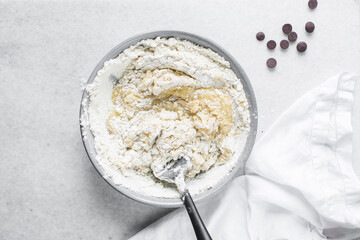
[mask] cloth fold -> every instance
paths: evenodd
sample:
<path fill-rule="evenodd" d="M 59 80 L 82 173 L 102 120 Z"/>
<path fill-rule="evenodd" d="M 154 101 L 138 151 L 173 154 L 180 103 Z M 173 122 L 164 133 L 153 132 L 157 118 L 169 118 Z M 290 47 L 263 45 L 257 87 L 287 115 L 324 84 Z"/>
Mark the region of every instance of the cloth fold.
<path fill-rule="evenodd" d="M 213 239 L 354 239 L 360 236 L 360 181 L 354 171 L 353 164 L 353 148 L 360 148 L 360 143 L 353 141 L 353 131 L 352 122 L 358 122 L 352 118 L 355 85 L 360 83 L 358 74 L 342 73 L 337 76 L 331 78 L 296 101 L 288 110 L 284 112 L 256 145 L 246 165 L 245 171 L 246 175 L 237 177 L 224 191 L 205 203 L 198 204 L 198 209 Z M 178 209 L 154 223 L 140 232 L 131 239 L 196 239 L 185 209 Z"/>

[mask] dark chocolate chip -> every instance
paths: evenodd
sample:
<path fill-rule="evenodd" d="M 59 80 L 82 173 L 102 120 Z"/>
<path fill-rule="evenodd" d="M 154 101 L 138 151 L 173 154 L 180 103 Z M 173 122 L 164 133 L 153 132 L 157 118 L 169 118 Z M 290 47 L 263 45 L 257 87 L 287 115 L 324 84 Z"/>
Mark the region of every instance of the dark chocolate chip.
<path fill-rule="evenodd" d="M 282 28 L 282 30 L 285 34 L 289 34 L 292 30 L 292 25 L 290 24 L 284 24 Z"/>
<path fill-rule="evenodd" d="M 310 21 L 305 24 L 305 29 L 308 33 L 312 33 L 314 31 L 315 27 L 314 23 Z"/>
<path fill-rule="evenodd" d="M 295 32 L 290 32 L 288 36 L 289 41 L 292 42 L 296 41 L 297 39 L 297 33 Z"/>
<path fill-rule="evenodd" d="M 269 68 L 272 68 L 276 67 L 277 63 L 276 59 L 272 58 L 269 58 L 266 63 Z"/>
<path fill-rule="evenodd" d="M 307 48 L 307 44 L 304 42 L 299 42 L 297 45 L 297 50 L 300 52 L 305 52 Z"/>
<path fill-rule="evenodd" d="M 273 40 L 269 40 L 267 43 L 267 48 L 271 50 L 275 49 L 276 47 L 276 42 Z"/>
<path fill-rule="evenodd" d="M 266 35 L 262 32 L 258 32 L 256 35 L 257 40 L 261 41 L 264 40 L 265 36 Z"/>
<path fill-rule="evenodd" d="M 286 40 L 282 40 L 280 43 L 280 47 L 283 49 L 287 49 L 289 46 L 289 42 Z"/>
<path fill-rule="evenodd" d="M 318 3 L 318 1 L 316 0 L 309 0 L 308 3 L 308 7 L 311 9 L 315 9 L 317 7 Z"/>

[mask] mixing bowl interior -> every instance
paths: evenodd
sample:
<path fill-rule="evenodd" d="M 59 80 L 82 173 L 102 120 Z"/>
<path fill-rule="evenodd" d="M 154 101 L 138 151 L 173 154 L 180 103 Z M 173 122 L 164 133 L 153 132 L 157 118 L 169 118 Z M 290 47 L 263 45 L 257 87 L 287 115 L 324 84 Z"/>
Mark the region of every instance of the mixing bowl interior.
<path fill-rule="evenodd" d="M 226 59 L 230 64 L 233 71 L 241 81 L 249 104 L 250 120 L 250 132 L 247 138 L 245 146 L 235 166 L 229 174 L 217 184 L 213 187 L 199 194 L 194 195 L 193 198 L 196 203 L 212 196 L 219 192 L 233 178 L 238 175 L 244 174 L 244 164 L 247 160 L 253 147 L 255 141 L 257 129 L 257 109 L 255 97 L 250 83 L 244 71 L 234 58 L 228 53 L 216 44 L 208 40 L 190 33 L 175 31 L 159 31 L 157 32 L 151 32 L 135 36 L 121 43 L 111 50 L 98 64 L 93 71 L 87 83 L 88 84 L 93 82 L 98 72 L 103 66 L 105 62 L 116 57 L 122 52 L 129 47 L 144 39 L 153 39 L 157 37 L 162 37 L 166 38 L 175 37 L 179 39 L 187 40 L 216 52 Z M 104 178 L 113 188 L 130 198 L 143 203 L 164 207 L 177 207 L 182 206 L 182 201 L 179 199 L 159 198 L 145 195 L 133 191 L 126 188 L 121 185 L 114 184 L 111 178 Z M 94 138 L 90 130 L 89 126 L 85 124 L 80 128 L 83 139 L 83 143 L 90 160 L 101 176 L 105 175 L 103 168 L 99 164 L 96 159 L 96 153 L 94 147 Z M 89 100 L 88 92 L 84 91 L 82 98 L 82 103 L 80 107 L 80 118 L 87 118 L 87 111 Z"/>

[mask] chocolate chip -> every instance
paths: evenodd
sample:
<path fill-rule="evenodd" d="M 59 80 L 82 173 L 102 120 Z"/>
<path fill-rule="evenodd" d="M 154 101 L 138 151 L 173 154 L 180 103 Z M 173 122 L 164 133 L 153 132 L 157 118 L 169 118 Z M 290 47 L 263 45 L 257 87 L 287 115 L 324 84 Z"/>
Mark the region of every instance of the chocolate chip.
<path fill-rule="evenodd" d="M 257 40 L 261 41 L 264 40 L 265 36 L 266 35 L 262 32 L 258 32 L 256 35 Z"/>
<path fill-rule="evenodd" d="M 284 24 L 282 28 L 282 30 L 285 34 L 289 34 L 292 30 L 292 25 L 290 24 Z"/>
<path fill-rule="evenodd" d="M 300 52 L 305 52 L 307 48 L 307 44 L 304 42 L 299 42 L 297 45 L 297 50 Z"/>
<path fill-rule="evenodd" d="M 276 42 L 273 40 L 269 40 L 267 43 L 267 48 L 271 50 L 275 49 L 276 47 Z"/>
<path fill-rule="evenodd" d="M 288 36 L 289 41 L 292 42 L 296 41 L 297 40 L 297 36 L 296 32 L 290 32 Z"/>
<path fill-rule="evenodd" d="M 282 40 L 280 43 L 280 47 L 283 49 L 287 49 L 289 46 L 289 42 L 286 40 Z"/>
<path fill-rule="evenodd" d="M 308 7 L 311 9 L 315 9 L 317 7 L 318 3 L 318 1 L 316 0 L 309 0 L 308 3 Z"/>
<path fill-rule="evenodd" d="M 276 59 L 272 58 L 269 58 L 266 63 L 269 68 L 274 68 L 277 64 L 277 63 Z"/>
<path fill-rule="evenodd" d="M 305 29 L 308 33 L 312 33 L 314 31 L 315 27 L 314 23 L 310 21 L 305 24 Z"/>

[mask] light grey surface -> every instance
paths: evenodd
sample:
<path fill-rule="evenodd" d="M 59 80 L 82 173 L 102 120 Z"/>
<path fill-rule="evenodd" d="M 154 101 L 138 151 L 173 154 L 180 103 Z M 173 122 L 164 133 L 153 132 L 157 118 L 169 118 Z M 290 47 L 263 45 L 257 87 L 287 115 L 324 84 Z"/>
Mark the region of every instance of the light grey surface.
<path fill-rule="evenodd" d="M 191 32 L 208 38 L 218 43 L 231 53 L 243 67 L 252 83 L 257 97 L 259 112 L 259 138 L 275 119 L 280 114 L 299 97 L 331 76 L 343 71 L 359 72 L 360 64 L 359 0 L 332 0 L 320 1 L 316 11 L 308 11 L 306 1 L 290 0 L 275 1 L 245 0 L 213 1 L 209 0 L 157 1 L 124 0 L 115 2 L 70 1 L 62 2 L 28 1 L 20 2 L 0 1 L 0 131 L 0 155 L 2 163 L 0 167 L 0 239 L 125 239 L 169 210 L 143 205 L 123 197 L 102 180 L 88 160 L 81 142 L 78 123 L 79 102 L 81 97 L 80 80 L 87 78 L 101 57 L 118 43 L 135 34 L 162 29 L 173 29 Z M 278 47 L 274 52 L 266 51 L 265 42 L 255 41 L 256 31 L 265 31 L 266 40 L 273 39 L 279 41 L 284 37 L 280 30 L 284 22 L 292 23 L 300 38 L 308 41 L 308 51 L 302 55 L 297 54 L 293 43 L 287 51 L 281 51 Z M 303 27 L 307 20 L 311 20 L 317 25 L 313 35 L 304 34 Z M 269 71 L 265 66 L 266 59 L 273 56 L 277 58 L 278 65 L 275 71 Z"/>

